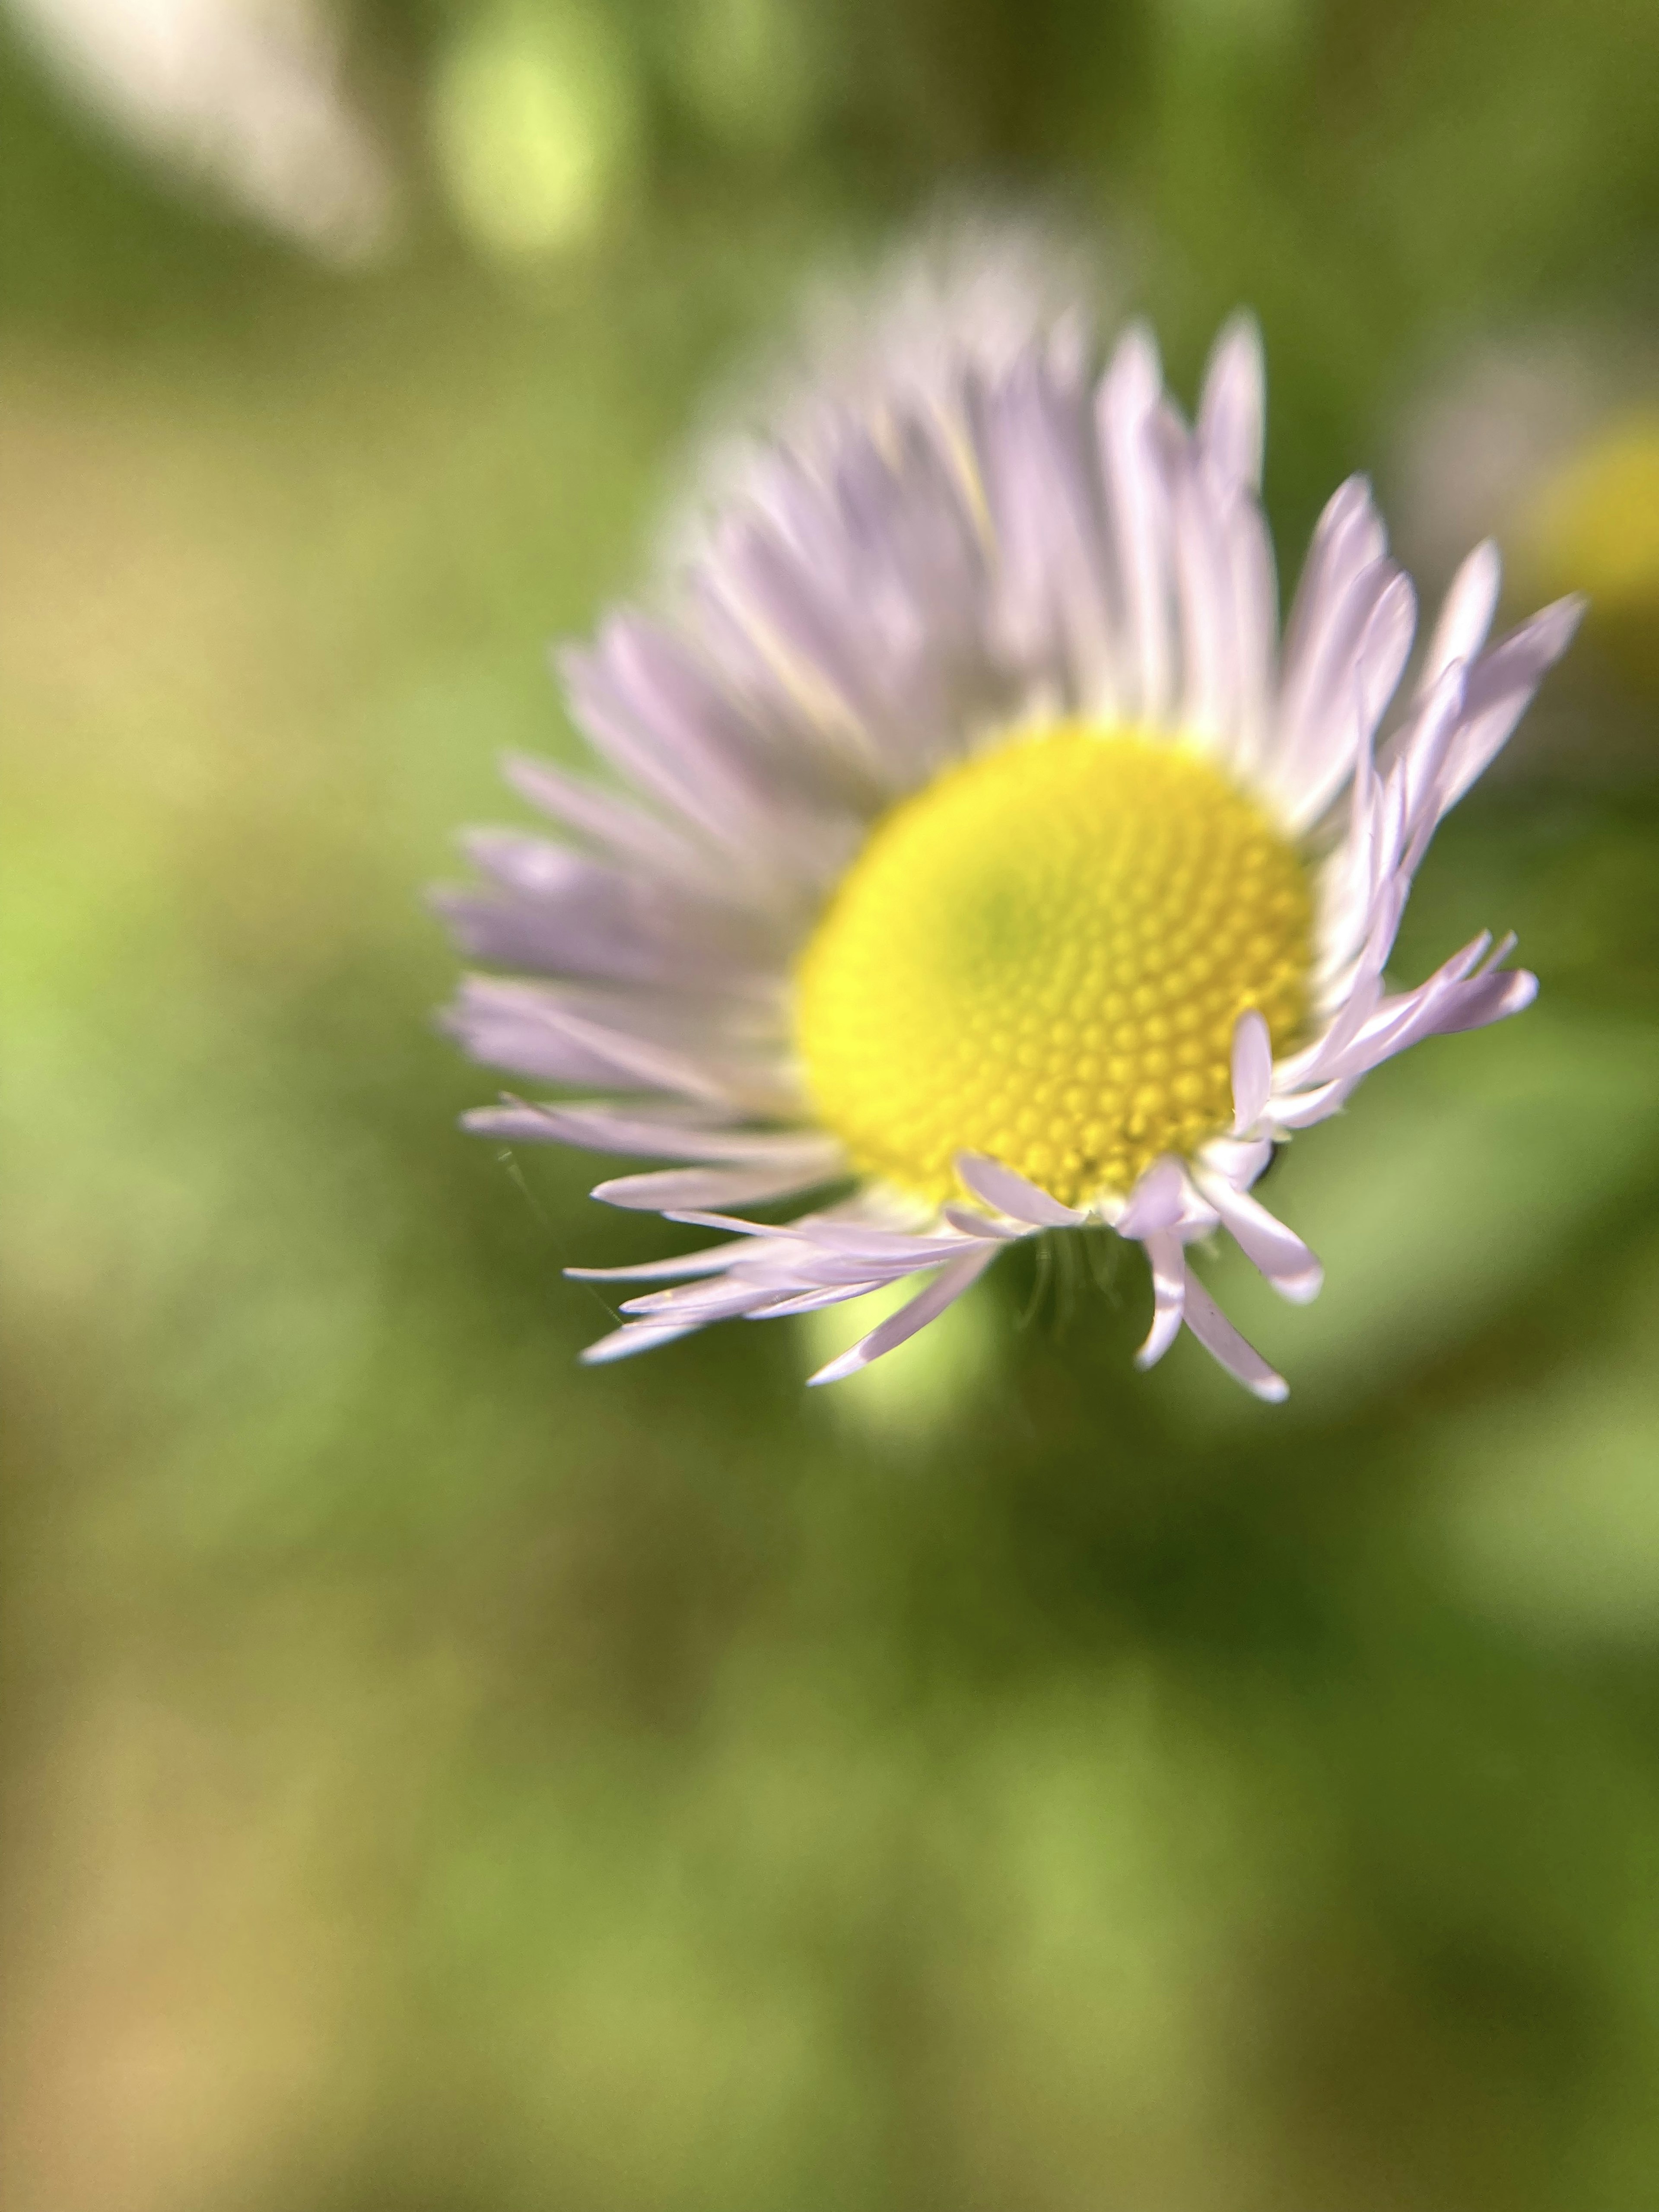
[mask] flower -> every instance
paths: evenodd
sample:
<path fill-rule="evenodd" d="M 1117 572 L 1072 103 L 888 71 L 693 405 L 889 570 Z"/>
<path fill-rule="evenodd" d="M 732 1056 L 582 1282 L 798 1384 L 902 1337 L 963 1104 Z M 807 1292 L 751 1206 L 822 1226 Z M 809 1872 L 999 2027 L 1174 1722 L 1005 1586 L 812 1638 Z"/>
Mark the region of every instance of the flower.
<path fill-rule="evenodd" d="M 1216 343 L 1193 428 L 1166 398 L 1152 337 L 1132 327 L 1099 374 L 1078 319 L 1022 307 L 1024 326 L 945 316 L 920 374 L 917 349 L 750 458 L 741 488 L 702 538 L 670 616 L 619 611 L 562 665 L 574 714 L 626 792 L 527 758 L 507 763 L 514 787 L 566 829 L 567 843 L 492 830 L 468 841 L 491 889 L 445 895 L 447 918 L 475 957 L 520 975 L 470 978 L 448 1020 L 476 1059 L 594 1097 L 536 1103 L 512 1097 L 465 1117 L 473 1131 L 674 1163 L 599 1183 L 596 1197 L 723 1232 L 707 1249 L 637 1267 L 569 1273 L 646 1285 L 586 1358 L 612 1360 L 726 1318 L 802 1314 L 928 1271 L 927 1285 L 812 1381 L 845 1376 L 906 1340 L 961 1295 L 1011 1241 L 1099 1223 L 1146 1248 L 1155 1311 L 1138 1364 L 1150 1367 L 1185 1326 L 1257 1396 L 1282 1399 L 1285 1383 L 1224 1318 L 1188 1263 L 1188 1247 L 1224 1229 L 1286 1299 L 1307 1301 L 1322 1283 L 1314 1254 L 1251 1194 L 1278 1144 L 1336 1113 L 1366 1073 L 1422 1037 L 1480 1027 L 1525 1008 L 1537 983 L 1482 934 L 1415 988 L 1389 993 L 1383 975 L 1413 878 L 1437 823 L 1494 757 L 1577 623 L 1578 603 L 1562 600 L 1488 647 L 1500 563 L 1487 543 L 1458 570 L 1401 710 L 1379 734 L 1412 652 L 1416 604 L 1361 477 L 1342 484 L 1319 521 L 1281 641 L 1271 549 L 1259 501 L 1264 378 L 1255 325 L 1236 318 Z M 852 1192 L 779 1225 L 733 1211 L 852 1183 Z"/>

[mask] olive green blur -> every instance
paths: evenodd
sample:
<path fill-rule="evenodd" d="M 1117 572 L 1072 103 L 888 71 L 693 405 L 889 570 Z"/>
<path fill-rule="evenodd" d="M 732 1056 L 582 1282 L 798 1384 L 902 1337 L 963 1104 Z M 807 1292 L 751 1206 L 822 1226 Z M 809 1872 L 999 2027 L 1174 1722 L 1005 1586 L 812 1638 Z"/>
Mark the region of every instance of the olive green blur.
<path fill-rule="evenodd" d="M 376 250 L 324 259 L 128 143 L 0 13 L 0 733 L 4 750 L 5 1891 L 0 1921 L 7 2212 L 1637 2212 L 1659 2200 L 1659 17 L 1650 0 L 528 0 L 494 8 L 378 0 L 340 16 L 345 93 L 396 194 Z M 1510 556 L 1506 620 L 1582 584 L 1598 605 L 1507 759 L 1442 830 L 1407 920 L 1396 972 L 1414 981 L 1483 927 L 1515 929 L 1543 988 L 1534 1012 L 1388 1068 L 1274 1166 L 1268 1194 L 1327 1263 L 1319 1303 L 1292 1310 L 1223 1257 L 1208 1276 L 1292 1388 L 1286 1407 L 1257 1406 L 1184 1340 L 1150 1378 L 1132 1370 L 1151 1302 L 1140 1256 L 1106 1237 L 1014 1253 L 937 1333 L 836 1391 L 802 1384 L 848 1334 L 834 1319 L 726 1327 L 613 1370 L 574 1364 L 610 1316 L 562 1267 L 649 1257 L 696 1235 L 591 1202 L 596 1158 L 497 1150 L 455 1126 L 497 1090 L 434 1027 L 456 964 L 422 902 L 463 823 L 526 819 L 495 775 L 507 748 L 578 757 L 544 653 L 639 584 L 697 437 L 763 375 L 812 286 L 859 273 L 941 207 L 1037 216 L 1072 243 L 1112 312 L 1150 313 L 1185 399 L 1223 316 L 1253 303 L 1269 358 L 1268 502 L 1287 580 L 1328 492 L 1365 466 L 1428 595 L 1486 527 Z"/>

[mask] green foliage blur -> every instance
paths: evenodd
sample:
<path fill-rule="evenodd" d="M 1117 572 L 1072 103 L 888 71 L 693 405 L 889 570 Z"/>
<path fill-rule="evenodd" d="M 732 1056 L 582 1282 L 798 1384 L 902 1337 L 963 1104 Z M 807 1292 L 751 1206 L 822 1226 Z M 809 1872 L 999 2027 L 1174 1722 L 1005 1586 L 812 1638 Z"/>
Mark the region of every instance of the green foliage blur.
<path fill-rule="evenodd" d="M 279 215 L 225 186 L 202 140 L 138 143 L 42 43 L 44 0 L 0 15 L 0 734 L 4 758 L 5 1266 L 3 2185 L 10 2212 L 1626 2212 L 1659 2201 L 1659 13 L 1648 0 L 374 0 L 334 16 L 340 100 L 379 164 L 351 234 Z M 1218 1261 L 1219 1287 L 1293 1388 L 1285 1409 L 1255 1406 L 1184 1342 L 1150 1378 L 1131 1370 L 1149 1298 L 1135 1255 L 1079 1281 L 1022 1251 L 939 1332 L 836 1392 L 801 1387 L 846 1324 L 732 1325 L 612 1370 L 574 1364 L 607 1316 L 561 1267 L 644 1257 L 678 1233 L 589 1201 L 597 1160 L 496 1152 L 454 1125 L 495 1088 L 434 1030 L 454 961 L 420 902 L 463 823 L 515 817 L 494 764 L 508 746 L 575 755 L 542 652 L 634 586 L 709 411 L 789 334 L 804 287 L 866 265 L 940 204 L 1035 213 L 1081 248 L 1113 306 L 1153 315 L 1180 391 L 1237 302 L 1261 313 L 1271 372 L 1268 497 L 1287 578 L 1324 495 L 1366 465 L 1429 589 L 1485 528 L 1510 555 L 1511 612 L 1586 584 L 1597 610 L 1507 762 L 1443 831 L 1408 917 L 1399 972 L 1413 981 L 1482 926 L 1516 928 L 1543 996 L 1521 1022 L 1420 1049 L 1275 1168 L 1275 1198 L 1328 1262 L 1321 1302 L 1293 1311 Z"/>

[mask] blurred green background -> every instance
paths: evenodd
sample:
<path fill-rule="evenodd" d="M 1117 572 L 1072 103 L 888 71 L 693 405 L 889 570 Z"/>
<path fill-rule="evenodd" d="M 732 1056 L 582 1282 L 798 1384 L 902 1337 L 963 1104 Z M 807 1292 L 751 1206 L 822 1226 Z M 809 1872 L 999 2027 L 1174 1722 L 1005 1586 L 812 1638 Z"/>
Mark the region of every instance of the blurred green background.
<path fill-rule="evenodd" d="M 1612 2212 L 1659 2203 L 1659 17 L 1650 0 L 380 0 L 327 13 L 270 0 L 12 0 L 0 16 L 0 709 L 3 722 L 6 1341 L 3 2187 L 10 2212 Z M 494 765 L 507 745 L 574 752 L 541 652 L 632 585 L 709 408 L 790 330 L 804 284 L 867 264 L 939 201 L 1040 213 L 1084 247 L 1108 301 L 1153 314 L 1184 394 L 1224 313 L 1255 304 L 1271 366 L 1268 498 L 1287 575 L 1326 492 L 1364 465 L 1428 586 L 1487 528 L 1510 556 L 1511 611 L 1588 586 L 1591 624 L 1504 764 L 1442 833 L 1400 949 L 1413 981 L 1482 925 L 1516 927 L 1544 995 L 1525 1020 L 1393 1066 L 1275 1171 L 1277 1199 L 1328 1262 L 1316 1308 L 1279 1307 L 1222 1261 L 1224 1294 L 1293 1384 L 1287 1408 L 1255 1406 L 1184 1343 L 1150 1379 L 1130 1370 L 1148 1299 L 1139 1261 L 1082 1289 L 1014 1256 L 939 1331 L 837 1393 L 800 1387 L 848 1322 L 727 1328 L 614 1370 L 572 1364 L 605 1316 L 561 1266 L 644 1256 L 678 1233 L 587 1201 L 598 1161 L 500 1155 L 453 1126 L 495 1087 L 432 1030 L 454 963 L 419 902 L 462 822 L 514 817 Z"/>

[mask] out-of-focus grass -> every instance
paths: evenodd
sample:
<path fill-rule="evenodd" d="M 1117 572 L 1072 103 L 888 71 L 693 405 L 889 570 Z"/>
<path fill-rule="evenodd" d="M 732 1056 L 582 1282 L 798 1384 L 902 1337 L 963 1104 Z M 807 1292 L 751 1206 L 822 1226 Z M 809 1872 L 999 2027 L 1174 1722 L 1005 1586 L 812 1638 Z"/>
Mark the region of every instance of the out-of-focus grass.
<path fill-rule="evenodd" d="M 1329 1263 L 1322 1302 L 1299 1312 L 1225 1284 L 1295 1388 L 1280 1413 L 1231 1394 L 1189 1346 L 1134 1377 L 1146 1291 L 1126 1257 L 1103 1290 L 1012 1255 L 947 1333 L 834 1395 L 802 1392 L 823 1329 L 732 1327 L 614 1372 L 573 1365 L 605 1315 L 558 1267 L 659 1249 L 668 1231 L 589 1204 L 583 1160 L 495 1157 L 453 1125 L 489 1087 L 428 1026 L 453 963 L 417 902 L 459 822 L 507 814 L 492 764 L 506 745 L 568 747 L 539 650 L 627 585 L 705 384 L 778 329 L 800 278 L 969 158 L 1101 210 L 1113 276 L 1157 307 L 1182 377 L 1238 293 L 1260 297 L 1273 350 L 1273 498 L 1286 544 L 1467 324 L 1587 309 L 1634 316 L 1655 171 L 1631 125 L 1643 24 L 1612 5 L 1353 19 L 1336 11 L 1148 7 L 1100 26 L 970 10 L 961 52 L 919 10 L 851 33 L 835 99 L 751 152 L 669 153 L 600 251 L 501 278 L 426 230 L 382 273 L 324 281 L 154 199 L 19 81 L 4 91 L 14 313 L 0 340 L 7 1194 L 7 2164 L 27 2212 L 225 2207 L 1025 2209 L 1632 2208 L 1659 2171 L 1659 1666 L 1652 1332 L 1659 1253 L 1659 787 L 1596 753 L 1601 716 L 1650 729 L 1652 701 L 1589 648 L 1552 703 L 1554 735 L 1449 825 L 1413 907 L 1400 967 L 1416 975 L 1482 926 L 1516 927 L 1546 986 L 1537 1014 L 1389 1071 L 1274 1170 L 1283 1203 Z M 405 25 L 382 96 L 414 100 L 425 49 Z"/>

